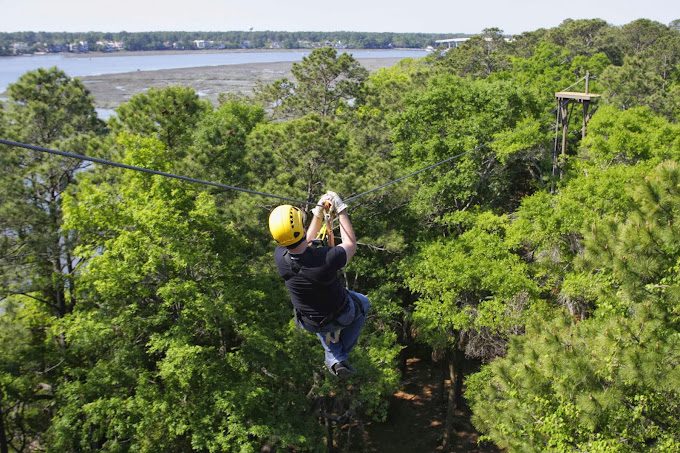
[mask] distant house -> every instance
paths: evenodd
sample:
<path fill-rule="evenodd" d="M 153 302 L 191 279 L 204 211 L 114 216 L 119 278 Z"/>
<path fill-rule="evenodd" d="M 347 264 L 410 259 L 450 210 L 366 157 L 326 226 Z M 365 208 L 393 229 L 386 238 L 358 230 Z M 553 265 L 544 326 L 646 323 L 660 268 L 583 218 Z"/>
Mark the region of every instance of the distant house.
<path fill-rule="evenodd" d="M 14 54 L 20 54 L 25 53 L 28 51 L 29 47 L 27 43 L 23 42 L 14 42 L 11 47 Z"/>
<path fill-rule="evenodd" d="M 89 52 L 89 45 L 87 41 L 78 41 L 80 42 L 72 43 L 68 44 L 68 51 L 71 52 L 77 53 L 82 52 Z"/>
<path fill-rule="evenodd" d="M 194 43 L 194 47 L 198 49 L 205 49 L 207 44 L 207 41 L 203 40 L 194 40 L 193 43 Z"/>
<path fill-rule="evenodd" d="M 104 52 L 109 52 L 120 51 L 124 49 L 124 44 L 120 41 L 96 41 L 96 48 Z"/>
<path fill-rule="evenodd" d="M 54 53 L 58 53 L 67 51 L 67 46 L 63 44 L 50 44 L 52 45 L 48 45 L 48 52 Z"/>

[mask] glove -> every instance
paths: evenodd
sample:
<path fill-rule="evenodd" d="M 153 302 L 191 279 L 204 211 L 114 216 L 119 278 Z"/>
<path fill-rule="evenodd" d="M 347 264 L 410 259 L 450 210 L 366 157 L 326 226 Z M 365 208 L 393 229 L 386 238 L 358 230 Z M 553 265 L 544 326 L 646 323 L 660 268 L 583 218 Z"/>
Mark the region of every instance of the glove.
<path fill-rule="evenodd" d="M 327 193 L 326 192 L 319 200 L 317 204 L 312 210 L 312 212 L 315 217 L 322 218 L 324 217 L 324 204 L 327 202 L 333 202 L 333 198 Z"/>
<path fill-rule="evenodd" d="M 334 207 L 336 213 L 339 214 L 348 208 L 347 207 L 347 206 L 336 192 L 327 192 L 327 196 L 328 195 L 331 197 L 331 201 Z"/>

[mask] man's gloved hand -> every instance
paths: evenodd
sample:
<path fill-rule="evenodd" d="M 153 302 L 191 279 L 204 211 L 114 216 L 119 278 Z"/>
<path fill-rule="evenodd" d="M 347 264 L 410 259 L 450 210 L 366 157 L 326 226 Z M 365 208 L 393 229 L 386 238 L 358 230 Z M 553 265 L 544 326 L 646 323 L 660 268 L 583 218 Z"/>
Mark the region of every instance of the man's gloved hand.
<path fill-rule="evenodd" d="M 328 194 L 330 193 L 325 193 L 327 194 L 322 195 L 317 204 L 312 210 L 312 212 L 315 217 L 322 218 L 324 217 L 324 203 L 329 202 L 333 203 L 333 197 Z"/>
<path fill-rule="evenodd" d="M 336 213 L 339 214 L 345 210 L 347 209 L 347 205 L 346 205 L 338 194 L 334 192 L 327 192 L 327 195 L 329 195 L 333 204 Z"/>

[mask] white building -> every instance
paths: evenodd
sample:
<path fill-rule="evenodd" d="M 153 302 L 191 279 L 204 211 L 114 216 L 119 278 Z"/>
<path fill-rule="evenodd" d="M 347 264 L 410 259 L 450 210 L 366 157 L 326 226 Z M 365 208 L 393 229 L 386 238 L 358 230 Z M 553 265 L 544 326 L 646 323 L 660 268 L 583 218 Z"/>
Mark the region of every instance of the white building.
<path fill-rule="evenodd" d="M 27 52 L 29 48 L 28 44 L 24 42 L 16 42 L 12 44 L 12 50 L 14 54 L 18 54 Z"/>

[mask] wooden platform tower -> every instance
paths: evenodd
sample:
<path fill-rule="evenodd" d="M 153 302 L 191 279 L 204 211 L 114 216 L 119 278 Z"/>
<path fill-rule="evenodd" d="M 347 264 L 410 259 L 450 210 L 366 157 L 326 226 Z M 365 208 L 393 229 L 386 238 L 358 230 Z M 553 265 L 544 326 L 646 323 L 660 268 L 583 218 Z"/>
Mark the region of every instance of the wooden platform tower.
<path fill-rule="evenodd" d="M 590 111 L 590 106 L 591 102 L 596 101 L 601 95 L 589 93 L 589 74 L 588 71 L 584 77 L 566 89 L 555 93 L 557 104 L 554 148 L 553 151 L 553 167 L 552 172 L 553 180 L 552 191 L 554 192 L 556 179 L 562 176 L 561 160 L 566 156 L 569 121 L 573 108 L 577 103 L 582 105 L 583 116 L 581 132 L 582 138 L 586 136 L 587 125 L 592 115 Z M 581 81 L 585 81 L 585 92 L 566 91 L 582 82 Z"/>

